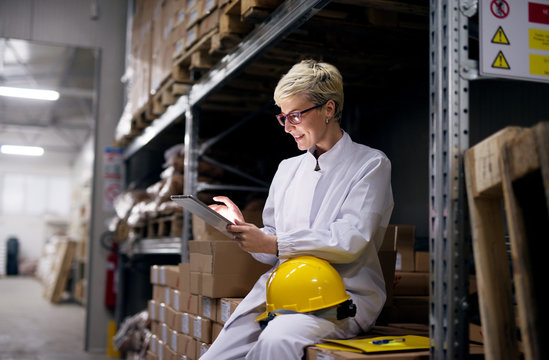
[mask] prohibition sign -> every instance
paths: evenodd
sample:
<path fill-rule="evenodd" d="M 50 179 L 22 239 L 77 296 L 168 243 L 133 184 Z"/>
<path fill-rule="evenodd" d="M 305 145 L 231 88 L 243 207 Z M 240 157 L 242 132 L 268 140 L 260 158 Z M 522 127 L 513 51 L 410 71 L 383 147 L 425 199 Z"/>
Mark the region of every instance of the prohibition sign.
<path fill-rule="evenodd" d="M 508 16 L 509 14 L 509 9 L 510 11 L 509 5 L 506 0 L 492 0 L 490 6 L 491 11 L 494 16 L 500 19 L 502 19 Z"/>

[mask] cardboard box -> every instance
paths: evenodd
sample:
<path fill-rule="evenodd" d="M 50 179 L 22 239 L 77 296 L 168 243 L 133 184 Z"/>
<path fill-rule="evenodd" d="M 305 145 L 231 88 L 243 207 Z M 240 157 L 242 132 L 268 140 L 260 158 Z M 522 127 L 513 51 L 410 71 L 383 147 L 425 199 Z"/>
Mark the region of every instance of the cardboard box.
<path fill-rule="evenodd" d="M 174 295 L 172 307 L 177 311 L 182 312 L 186 312 L 194 314 L 198 314 L 198 295 L 193 294 L 189 293 L 183 293 L 178 291 L 174 291 L 173 295 Z"/>
<path fill-rule="evenodd" d="M 159 305 L 158 303 L 158 321 L 164 323 L 166 319 L 166 306 L 164 303 L 160 303 Z"/>
<path fill-rule="evenodd" d="M 402 272 L 398 271 L 395 272 L 393 293 L 395 296 L 400 295 L 429 296 L 429 286 L 430 280 L 429 273 L 425 272 Z"/>
<path fill-rule="evenodd" d="M 173 285 L 178 282 L 177 278 L 174 278 L 174 276 L 178 276 L 179 270 L 178 265 L 152 265 L 150 271 L 150 278 L 151 284 L 161 285 L 168 286 L 168 282 Z M 178 286 L 171 286 L 176 288 Z"/>
<path fill-rule="evenodd" d="M 158 360 L 158 359 L 157 355 L 153 352 L 149 350 L 147 350 L 145 359 L 148 360 Z"/>
<path fill-rule="evenodd" d="M 180 274 L 180 270 L 179 265 L 175 265 L 173 266 L 164 266 L 165 276 L 166 286 L 167 286 L 174 289 L 178 289 L 180 284 L 180 280 L 179 278 Z"/>
<path fill-rule="evenodd" d="M 217 299 L 202 295 L 199 295 L 199 308 L 198 315 L 215 321 L 217 317 Z"/>
<path fill-rule="evenodd" d="M 178 334 L 177 339 L 177 353 L 180 355 L 184 355 L 188 357 L 190 359 L 196 359 L 196 340 L 190 336 L 188 335 L 182 334 Z"/>
<path fill-rule="evenodd" d="M 212 343 L 213 343 L 223 328 L 224 325 L 217 322 L 212 322 Z"/>
<path fill-rule="evenodd" d="M 167 293 L 169 297 L 169 289 L 167 286 L 154 284 L 153 287 L 153 294 L 152 298 L 158 303 L 166 303 L 166 295 Z"/>
<path fill-rule="evenodd" d="M 271 268 L 270 266 L 257 261 L 248 253 L 244 251 L 239 247 L 238 243 L 232 240 L 226 241 L 190 241 L 189 244 L 191 272 L 198 272 L 210 274 L 237 275 L 244 277 L 252 277 L 256 280 L 261 275 Z"/>
<path fill-rule="evenodd" d="M 397 250 L 396 271 L 414 271 L 415 269 L 414 243 L 415 243 L 415 225 L 396 225 L 396 242 Z"/>
<path fill-rule="evenodd" d="M 188 263 L 180 263 L 179 266 L 179 283 L 178 290 L 183 293 L 189 293 L 190 291 L 190 264 Z"/>
<path fill-rule="evenodd" d="M 228 274 L 229 275 L 220 274 L 196 273 L 198 276 L 198 292 L 199 294 L 213 298 L 232 297 L 242 297 L 246 296 L 256 282 L 256 277 Z"/>
<path fill-rule="evenodd" d="M 220 298 L 217 302 L 216 321 L 221 324 L 223 324 L 227 321 L 234 311 L 238 305 L 239 305 L 243 298 Z"/>
<path fill-rule="evenodd" d="M 212 11 L 201 18 L 199 25 L 199 37 L 202 37 L 209 33 L 218 27 L 219 23 L 219 20 L 221 13 L 220 9 L 212 9 Z"/>
<path fill-rule="evenodd" d="M 197 342 L 197 358 L 199 358 L 206 353 L 210 345 L 210 344 L 202 342 Z"/>
<path fill-rule="evenodd" d="M 227 241 L 229 238 L 224 234 L 220 232 L 195 215 L 193 215 L 192 219 L 193 239 L 200 241 L 219 241 L 217 240 Z M 243 215 L 247 223 L 251 223 L 259 227 L 263 227 L 262 216 L 262 210 L 242 210 Z M 205 26 L 202 25 L 204 31 Z M 216 17 L 215 13 L 213 16 Z"/>
<path fill-rule="evenodd" d="M 429 252 L 423 251 L 416 251 L 415 254 L 415 271 L 418 272 L 429 272 L 430 270 L 430 256 Z"/>
<path fill-rule="evenodd" d="M 157 303 L 154 299 L 148 301 L 148 308 L 149 318 L 152 320 L 158 320 L 158 307 Z"/>
<path fill-rule="evenodd" d="M 198 341 L 208 343 L 212 342 L 211 341 L 212 327 L 211 323 L 213 322 L 209 319 L 207 319 L 200 316 L 193 315 L 189 315 L 192 320 L 192 336 Z"/>
<path fill-rule="evenodd" d="M 192 217 L 192 227 L 193 237 L 194 241 L 210 241 L 223 240 L 225 241 L 229 239 L 226 235 L 217 230 L 213 227 L 209 225 L 203 220 L 194 214 Z"/>
<path fill-rule="evenodd" d="M 157 336 L 160 336 L 160 327 L 161 323 L 159 321 L 153 320 L 151 322 L 151 333 Z"/>
<path fill-rule="evenodd" d="M 161 339 L 163 343 L 168 344 L 169 338 L 170 340 L 171 328 L 170 330 L 166 323 L 161 323 L 160 328 L 161 335 L 160 336 L 160 341 Z"/>
<path fill-rule="evenodd" d="M 175 310 L 170 306 L 166 306 L 165 309 L 165 324 L 172 330 L 174 329 L 174 325 L 176 317 L 178 313 L 176 310 Z"/>

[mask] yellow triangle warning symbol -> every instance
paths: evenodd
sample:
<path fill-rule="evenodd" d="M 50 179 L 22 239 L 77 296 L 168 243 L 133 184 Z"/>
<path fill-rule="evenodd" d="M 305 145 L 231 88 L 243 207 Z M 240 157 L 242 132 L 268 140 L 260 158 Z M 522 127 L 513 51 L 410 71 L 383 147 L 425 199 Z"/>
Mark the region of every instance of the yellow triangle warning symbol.
<path fill-rule="evenodd" d="M 495 33 L 491 40 L 492 43 L 508 45 L 510 45 L 510 42 L 503 29 L 500 25 L 499 27 Z"/>
<path fill-rule="evenodd" d="M 493 67 L 491 68 L 506 69 L 510 70 L 510 66 L 502 51 L 499 51 L 491 66 Z"/>

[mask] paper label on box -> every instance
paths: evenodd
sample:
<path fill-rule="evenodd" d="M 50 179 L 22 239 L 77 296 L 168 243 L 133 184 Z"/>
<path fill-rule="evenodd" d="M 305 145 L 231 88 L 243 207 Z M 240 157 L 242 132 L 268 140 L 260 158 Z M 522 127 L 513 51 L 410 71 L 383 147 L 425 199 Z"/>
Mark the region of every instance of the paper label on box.
<path fill-rule="evenodd" d="M 318 360 L 334 360 L 334 357 L 331 356 L 324 353 L 319 353 L 321 352 L 317 353 L 316 358 Z"/>
<path fill-rule="evenodd" d="M 149 315 L 152 320 L 156 320 L 156 307 L 155 303 L 151 302 L 149 302 Z"/>
<path fill-rule="evenodd" d="M 206 344 L 202 343 L 201 345 L 200 343 L 200 347 L 199 352 L 200 352 L 199 357 L 203 356 L 206 352 L 208 349 L 208 344 Z"/>
<path fill-rule="evenodd" d="M 156 353 L 157 351 L 157 339 L 155 335 L 154 334 L 151 338 L 150 346 L 153 353 Z"/>
<path fill-rule="evenodd" d="M 166 279 L 165 270 L 164 268 L 160 268 L 160 279 L 159 279 L 161 284 L 165 285 L 166 283 Z"/>
<path fill-rule="evenodd" d="M 175 26 L 176 26 L 184 22 L 185 20 L 185 11 L 181 9 L 181 10 L 178 11 L 176 15 L 176 22 Z"/>
<path fill-rule="evenodd" d="M 189 317 L 187 313 L 183 313 L 181 323 L 182 334 L 183 333 L 188 335 L 189 333 Z"/>
<path fill-rule="evenodd" d="M 188 18 L 189 24 L 191 24 L 195 21 L 199 19 L 198 18 L 199 13 L 197 9 L 193 9 L 189 14 Z"/>
<path fill-rule="evenodd" d="M 170 298 L 171 300 L 170 291 L 171 291 L 169 287 L 165 288 L 165 295 L 164 300 L 165 298 L 166 305 L 170 305 L 171 307 Z"/>
<path fill-rule="evenodd" d="M 160 344 L 158 344 L 157 351 L 157 355 L 159 359 L 163 359 L 163 346 Z"/>
<path fill-rule="evenodd" d="M 197 0 L 188 0 L 187 5 L 187 9 L 191 9 L 193 7 L 197 4 Z"/>
<path fill-rule="evenodd" d="M 159 310 L 159 314 L 158 319 L 160 322 L 165 322 L 165 306 L 164 304 L 160 304 Z"/>
<path fill-rule="evenodd" d="M 216 4 L 215 0 L 206 0 L 205 3 L 205 9 L 207 12 L 211 10 Z"/>
<path fill-rule="evenodd" d="M 173 293 L 173 302 L 172 306 L 175 310 L 179 312 L 180 311 L 179 304 L 180 304 L 179 299 L 179 291 L 175 290 Z"/>
<path fill-rule="evenodd" d="M 230 310 L 231 304 L 227 301 L 222 301 L 221 306 L 221 320 L 224 322 L 226 322 L 229 318 L 231 314 L 230 315 Z"/>
<path fill-rule="evenodd" d="M 202 315 L 209 318 L 211 317 L 211 299 L 208 297 L 204 297 L 206 296 L 202 297 Z"/>
<path fill-rule="evenodd" d="M 168 343 L 168 326 L 167 328 L 166 324 L 162 324 L 161 333 L 162 340 L 166 343 Z"/>
<path fill-rule="evenodd" d="M 158 283 L 159 281 L 158 267 L 154 265 L 152 271 L 153 283 Z"/>
<path fill-rule="evenodd" d="M 202 319 L 201 317 L 197 317 L 194 319 L 193 326 L 193 333 L 196 338 L 201 338 L 202 334 L 202 330 L 201 327 L 202 323 Z"/>
<path fill-rule="evenodd" d="M 170 343 L 170 347 L 171 347 L 173 351 L 177 351 L 177 331 L 172 331 L 172 338 Z"/>
<path fill-rule="evenodd" d="M 400 271 L 402 268 L 402 255 L 398 252 L 397 251 L 396 257 L 395 270 Z"/>

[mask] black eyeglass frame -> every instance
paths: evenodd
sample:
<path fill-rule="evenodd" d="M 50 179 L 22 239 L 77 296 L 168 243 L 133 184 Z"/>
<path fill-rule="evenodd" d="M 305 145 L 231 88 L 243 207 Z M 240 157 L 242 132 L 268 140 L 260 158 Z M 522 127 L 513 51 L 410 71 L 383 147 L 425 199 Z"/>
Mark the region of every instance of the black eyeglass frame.
<path fill-rule="evenodd" d="M 293 125 L 297 125 L 301 123 L 302 122 L 301 115 L 311 110 L 324 106 L 328 101 L 325 102 L 314 106 L 309 108 L 302 111 L 294 111 L 287 114 L 279 113 L 281 114 L 276 115 L 276 117 L 278 121 L 281 126 L 285 126 L 286 119 Z M 293 120 L 291 119 L 295 116 L 298 120 Z"/>

